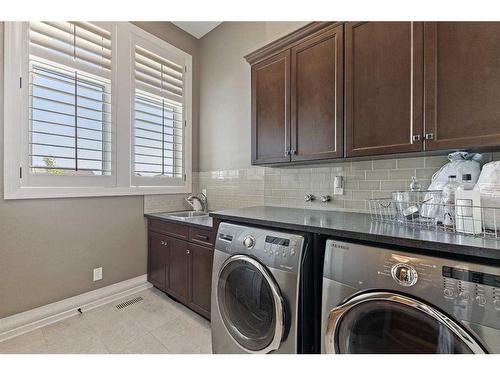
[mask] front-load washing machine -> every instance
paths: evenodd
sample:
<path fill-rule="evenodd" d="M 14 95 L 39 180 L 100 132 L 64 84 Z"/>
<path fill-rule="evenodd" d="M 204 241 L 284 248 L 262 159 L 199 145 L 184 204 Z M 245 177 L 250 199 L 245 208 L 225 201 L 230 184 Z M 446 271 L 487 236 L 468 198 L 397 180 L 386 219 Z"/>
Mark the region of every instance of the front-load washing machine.
<path fill-rule="evenodd" d="M 298 353 L 304 350 L 304 335 L 300 333 L 308 330 L 303 326 L 299 315 L 305 310 L 301 307 L 307 303 L 300 291 L 305 288 L 303 283 L 307 277 L 302 273 L 303 267 L 307 262 L 307 240 L 303 235 L 227 223 L 220 223 L 214 253 L 212 281 L 211 312 L 212 347 L 214 353 Z"/>
<path fill-rule="evenodd" d="M 433 256 L 419 255 L 401 250 L 393 250 L 333 240 L 327 240 L 324 264 L 322 300 L 322 353 L 402 353 L 406 354 L 421 353 L 500 353 L 500 267 L 478 264 L 467 261 L 447 259 Z"/>

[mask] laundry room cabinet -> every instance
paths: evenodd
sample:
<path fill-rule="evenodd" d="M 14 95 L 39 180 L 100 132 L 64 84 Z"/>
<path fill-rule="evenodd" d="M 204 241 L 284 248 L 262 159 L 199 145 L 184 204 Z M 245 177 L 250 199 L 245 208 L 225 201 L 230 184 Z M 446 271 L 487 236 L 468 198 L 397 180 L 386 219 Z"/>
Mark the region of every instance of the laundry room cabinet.
<path fill-rule="evenodd" d="M 284 164 L 296 161 L 326 160 L 343 156 L 343 24 L 326 22 L 313 24 L 288 38 L 281 39 L 269 50 L 264 48 L 245 57 L 251 65 L 252 164 Z"/>
<path fill-rule="evenodd" d="M 347 22 L 345 26 L 345 103 L 346 157 L 378 155 L 422 151 L 423 103 L 423 22 Z"/>
<path fill-rule="evenodd" d="M 425 49 L 425 146 L 426 150 L 477 148 L 500 146 L 500 22 L 425 22 Z"/>
<path fill-rule="evenodd" d="M 148 224 L 148 280 L 156 287 L 206 318 L 210 318 L 211 283 L 213 255 L 213 247 L 215 239 L 215 230 L 208 228 L 200 228 L 171 222 L 149 219 Z"/>
<path fill-rule="evenodd" d="M 423 152 L 446 153 L 455 150 L 496 151 L 500 145 L 500 22 L 313 22 L 245 56 L 251 68 L 252 164 L 282 165 L 347 158 L 386 157 Z"/>

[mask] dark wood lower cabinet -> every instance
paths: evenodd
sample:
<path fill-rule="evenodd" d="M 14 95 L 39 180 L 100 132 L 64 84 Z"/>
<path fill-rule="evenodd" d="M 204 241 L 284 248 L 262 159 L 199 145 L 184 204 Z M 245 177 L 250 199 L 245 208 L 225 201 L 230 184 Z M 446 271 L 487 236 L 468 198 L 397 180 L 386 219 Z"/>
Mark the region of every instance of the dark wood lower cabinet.
<path fill-rule="evenodd" d="M 182 227 L 182 234 L 189 231 L 192 235 L 188 239 L 199 241 L 195 243 L 180 239 L 181 236 L 174 233 L 167 234 L 166 227 L 171 228 L 172 224 L 150 219 L 148 237 L 149 242 L 148 249 L 148 280 L 156 287 L 203 316 L 209 319 L 210 315 L 211 286 L 214 234 L 215 230 Z"/>
<path fill-rule="evenodd" d="M 211 287 L 212 270 L 213 258 L 213 249 L 193 244 L 188 244 L 189 254 L 189 296 L 188 305 L 194 310 L 205 316 L 210 316 Z"/>
<path fill-rule="evenodd" d="M 168 258 L 169 252 L 168 247 L 169 239 L 167 236 L 153 232 L 149 232 L 148 267 L 148 281 L 158 288 L 163 290 L 167 288 L 167 282 L 168 278 L 167 271 Z"/>
<path fill-rule="evenodd" d="M 189 290 L 188 289 L 188 258 L 189 252 L 188 247 L 188 243 L 182 240 L 172 239 L 172 244 L 170 247 L 170 254 L 168 262 L 168 286 L 167 291 L 180 301 L 180 302 L 187 303 Z"/>

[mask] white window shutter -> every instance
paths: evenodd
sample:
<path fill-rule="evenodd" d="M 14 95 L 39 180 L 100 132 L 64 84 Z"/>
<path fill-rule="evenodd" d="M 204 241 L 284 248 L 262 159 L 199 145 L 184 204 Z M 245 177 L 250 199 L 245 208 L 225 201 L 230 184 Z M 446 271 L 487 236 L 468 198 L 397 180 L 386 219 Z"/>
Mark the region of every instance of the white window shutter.
<path fill-rule="evenodd" d="M 29 163 L 30 171 L 35 174 L 52 175 L 100 176 L 111 175 L 111 33 L 89 23 L 81 22 L 29 22 Z"/>
<path fill-rule="evenodd" d="M 183 65 L 158 55 L 142 47 L 135 45 L 135 84 L 134 117 L 134 174 L 138 177 L 153 177 L 168 178 L 178 180 L 178 184 L 182 184 L 184 176 L 184 95 L 185 69 Z"/>

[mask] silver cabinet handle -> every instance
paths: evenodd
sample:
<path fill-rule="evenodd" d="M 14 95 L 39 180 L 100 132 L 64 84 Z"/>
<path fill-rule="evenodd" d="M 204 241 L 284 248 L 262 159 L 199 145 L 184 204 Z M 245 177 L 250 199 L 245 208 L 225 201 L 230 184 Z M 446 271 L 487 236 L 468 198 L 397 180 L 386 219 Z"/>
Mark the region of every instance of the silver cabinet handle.
<path fill-rule="evenodd" d="M 330 201 L 331 200 L 331 196 L 327 195 L 324 195 L 320 197 L 321 201 L 321 202 L 325 203 Z"/>
<path fill-rule="evenodd" d="M 188 248 L 186 251 L 187 256 L 188 255 L 190 254 L 190 250 Z"/>
<path fill-rule="evenodd" d="M 413 135 L 412 138 L 413 141 L 416 142 L 420 142 L 421 140 L 421 135 L 417 134 L 418 135 Z"/>
<path fill-rule="evenodd" d="M 434 137 L 433 133 L 426 133 L 425 135 L 425 139 L 428 140 L 433 140 L 434 138 Z"/>
<path fill-rule="evenodd" d="M 167 246 L 169 244 L 165 241 L 161 241 L 161 245 L 163 246 Z"/>

